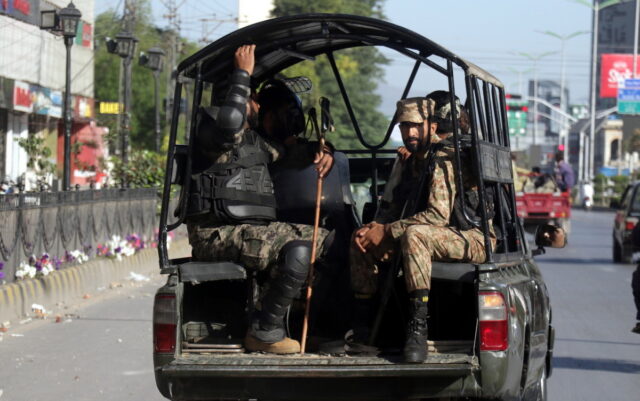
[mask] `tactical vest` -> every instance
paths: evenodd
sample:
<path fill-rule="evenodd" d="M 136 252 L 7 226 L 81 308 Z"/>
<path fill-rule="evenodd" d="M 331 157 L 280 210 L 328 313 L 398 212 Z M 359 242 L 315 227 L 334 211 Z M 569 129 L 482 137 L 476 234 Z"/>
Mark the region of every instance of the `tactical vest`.
<path fill-rule="evenodd" d="M 270 161 L 270 156 L 265 141 L 254 131 L 250 130 L 245 132 L 242 142 L 232 148 L 230 161 L 226 163 L 216 163 L 202 172 L 192 175 L 187 214 L 189 218 L 208 213 L 212 213 L 216 221 L 231 224 L 249 223 L 254 224 L 264 224 L 276 219 L 276 202 L 273 189 L 273 185 L 267 165 Z"/>
<path fill-rule="evenodd" d="M 453 210 L 450 217 L 450 225 L 464 231 L 474 228 L 481 228 L 482 213 L 477 182 L 478 177 L 474 176 L 472 180 L 467 179 L 463 181 L 462 193 L 458 193 L 455 198 L 454 203 Z M 435 155 L 438 151 L 446 149 L 453 152 L 454 149 L 453 138 L 447 138 L 434 145 L 427 160 L 426 183 L 426 189 L 428 192 L 435 167 L 436 159 Z M 460 159 L 462 164 L 469 164 L 473 166 L 473 157 L 468 138 L 460 138 Z M 494 190 L 490 187 L 485 187 L 485 197 L 486 213 L 487 219 L 491 219 L 495 216 L 494 195 Z M 474 184 L 469 186 L 469 180 Z M 460 171 L 462 166 L 457 166 Z M 428 195 L 422 199 L 428 199 Z"/>

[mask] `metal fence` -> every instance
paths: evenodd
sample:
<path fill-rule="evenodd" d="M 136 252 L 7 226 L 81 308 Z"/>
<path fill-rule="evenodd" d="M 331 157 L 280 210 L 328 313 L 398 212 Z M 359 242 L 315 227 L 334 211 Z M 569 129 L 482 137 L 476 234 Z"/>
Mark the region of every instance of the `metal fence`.
<path fill-rule="evenodd" d="M 98 244 L 108 241 L 115 235 L 124 237 L 130 234 L 137 234 L 149 240 L 154 239 L 156 224 L 156 190 L 152 188 L 140 189 L 112 189 L 58 192 L 29 193 L 5 195 L 0 195 L 0 260 L 3 264 L 4 281 L 13 282 L 20 262 L 26 261 L 34 254 L 37 258 L 44 253 L 62 260 L 67 252 L 81 250 L 93 257 Z"/>

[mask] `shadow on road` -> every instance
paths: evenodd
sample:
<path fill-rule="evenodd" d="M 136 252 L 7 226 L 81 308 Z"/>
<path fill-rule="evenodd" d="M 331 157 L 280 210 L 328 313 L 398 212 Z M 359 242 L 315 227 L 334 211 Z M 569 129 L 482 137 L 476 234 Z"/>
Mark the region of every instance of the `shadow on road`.
<path fill-rule="evenodd" d="M 554 357 L 553 362 L 553 368 L 559 368 L 584 370 L 605 371 L 623 373 L 640 373 L 640 362 L 608 359 L 586 358 L 562 357 Z"/>
<path fill-rule="evenodd" d="M 609 265 L 613 264 L 612 258 L 594 258 L 590 259 L 576 258 L 546 258 L 542 257 L 536 260 L 546 263 L 561 264 L 597 264 L 601 265 L 604 264 Z"/>
<path fill-rule="evenodd" d="M 558 342 L 576 342 L 593 343 L 604 344 L 623 345 L 640 346 L 640 343 L 621 342 L 617 342 L 600 340 L 577 339 L 567 338 L 556 338 L 555 341 Z"/>

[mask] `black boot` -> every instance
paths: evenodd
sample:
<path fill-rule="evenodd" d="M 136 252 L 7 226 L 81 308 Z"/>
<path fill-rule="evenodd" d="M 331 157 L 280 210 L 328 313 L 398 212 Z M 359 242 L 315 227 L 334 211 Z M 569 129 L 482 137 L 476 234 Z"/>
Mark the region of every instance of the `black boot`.
<path fill-rule="evenodd" d="M 412 297 L 410 301 L 410 320 L 407 325 L 406 334 L 406 339 L 404 349 L 404 357 L 406 362 L 413 363 L 423 363 L 427 357 L 427 303 L 425 298 L 414 298 Z"/>
<path fill-rule="evenodd" d="M 245 340 L 245 348 L 251 351 L 260 351 L 283 354 L 300 352 L 300 346 L 298 342 L 286 337 L 284 322 L 284 318 L 293 300 L 299 293 L 307 277 L 310 264 L 311 249 L 309 241 L 293 241 L 286 244 L 281 251 L 276 276 L 269 281 L 269 287 L 261 302 L 261 310 L 255 313 L 251 326 Z"/>

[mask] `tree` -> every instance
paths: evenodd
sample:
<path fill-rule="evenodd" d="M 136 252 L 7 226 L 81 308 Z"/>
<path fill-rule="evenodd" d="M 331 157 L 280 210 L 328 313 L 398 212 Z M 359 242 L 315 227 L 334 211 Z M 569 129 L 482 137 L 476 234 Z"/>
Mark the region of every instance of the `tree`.
<path fill-rule="evenodd" d="M 361 130 L 368 143 L 377 144 L 384 137 L 389 121 L 377 108 L 381 102 L 380 96 L 375 93 L 378 81 L 384 77 L 382 66 L 389 62 L 375 47 L 364 47 L 336 51 L 334 56 Z M 328 97 L 332 102 L 332 112 L 337 132 L 331 134 L 328 138 L 337 148 L 362 148 L 355 134 L 354 129 L 327 57 L 318 57 L 315 62 L 305 61 L 297 64 L 284 71 L 285 76 L 307 76 L 312 80 L 314 88 L 310 94 L 301 95 L 305 107 L 317 106 L 320 96 Z M 276 17 L 315 12 L 352 14 L 380 18 L 384 18 L 381 8 L 383 0 L 275 0 L 272 15 Z"/>
<path fill-rule="evenodd" d="M 97 15 L 95 23 L 95 38 L 96 42 L 95 61 L 95 94 L 96 100 L 118 102 L 118 95 L 121 57 L 108 53 L 104 43 L 106 37 L 114 38 L 122 29 L 121 18 L 113 8 Z M 137 54 L 133 61 L 132 70 L 131 147 L 138 149 L 154 149 L 155 139 L 155 119 L 154 80 L 152 72 L 137 63 Z M 136 12 L 136 22 L 133 35 L 139 40 L 137 50 L 144 51 L 152 47 L 161 47 L 168 54 L 169 37 L 173 32 L 161 29 L 153 25 L 150 20 L 151 10 L 149 0 L 136 0 L 135 4 Z M 120 146 L 116 116 L 99 116 L 99 123 L 110 128 L 110 135 L 109 139 L 116 148 Z M 180 38 L 181 50 L 179 61 L 197 50 L 197 45 Z M 165 59 L 165 67 L 160 79 L 160 94 L 166 93 L 166 74 L 170 74 L 170 69 Z M 164 109 L 161 104 L 161 117 L 164 113 Z M 166 126 L 165 132 L 169 130 Z"/>

